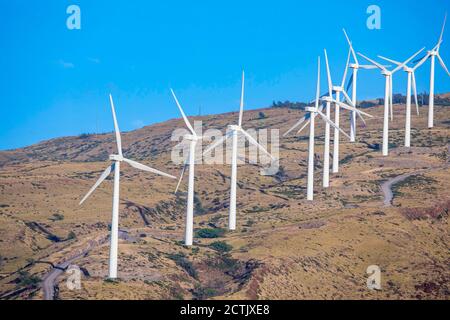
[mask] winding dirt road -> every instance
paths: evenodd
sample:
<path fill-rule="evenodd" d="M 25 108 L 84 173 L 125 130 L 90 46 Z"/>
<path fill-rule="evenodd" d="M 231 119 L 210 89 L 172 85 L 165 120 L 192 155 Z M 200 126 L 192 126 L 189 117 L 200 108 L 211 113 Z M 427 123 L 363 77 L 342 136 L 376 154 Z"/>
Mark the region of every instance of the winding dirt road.
<path fill-rule="evenodd" d="M 79 249 L 73 252 L 62 262 L 57 264 L 43 277 L 41 285 L 43 292 L 44 296 L 44 300 L 53 300 L 55 297 L 55 285 L 59 276 L 76 260 L 86 255 L 93 249 L 103 244 L 108 240 L 108 236 L 101 236 L 93 240 L 89 240 L 86 245 L 83 249 Z"/>
<path fill-rule="evenodd" d="M 447 164 L 446 166 L 437 167 L 433 168 L 419 170 L 409 173 L 394 177 L 382 183 L 381 188 L 384 195 L 384 207 L 388 207 L 392 206 L 392 202 L 394 197 L 392 190 L 392 188 L 394 185 L 399 183 L 403 181 L 412 176 L 418 175 L 427 172 L 444 169 L 444 168 L 448 168 Z"/>

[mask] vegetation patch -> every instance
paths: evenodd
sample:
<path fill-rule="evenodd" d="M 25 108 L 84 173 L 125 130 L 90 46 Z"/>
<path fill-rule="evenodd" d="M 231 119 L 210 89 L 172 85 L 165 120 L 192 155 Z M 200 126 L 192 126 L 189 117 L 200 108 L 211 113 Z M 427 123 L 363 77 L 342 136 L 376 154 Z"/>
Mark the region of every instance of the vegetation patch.
<path fill-rule="evenodd" d="M 20 287 L 30 287 L 35 288 L 41 281 L 41 279 L 37 276 L 28 274 L 30 273 L 26 271 L 21 271 L 19 272 L 19 276 L 16 280 L 17 286 Z"/>
<path fill-rule="evenodd" d="M 212 243 L 208 246 L 215 250 L 221 253 L 225 253 L 230 252 L 233 248 L 231 245 L 226 243 L 227 242 L 221 241 L 217 241 Z"/>
<path fill-rule="evenodd" d="M 187 259 L 183 253 L 177 253 L 175 254 L 169 254 L 168 257 L 169 259 L 173 260 L 176 264 L 177 265 L 184 269 L 189 275 L 195 279 L 198 279 L 198 275 L 192 263 Z"/>
<path fill-rule="evenodd" d="M 409 220 L 413 221 L 416 220 L 425 220 L 429 218 L 437 220 L 441 220 L 446 218 L 449 216 L 450 208 L 450 200 L 431 208 L 406 208 L 401 210 L 402 215 Z"/>
<path fill-rule="evenodd" d="M 196 236 L 200 238 L 207 238 L 209 239 L 222 237 L 225 233 L 225 229 L 221 228 L 204 228 L 196 231 Z"/>

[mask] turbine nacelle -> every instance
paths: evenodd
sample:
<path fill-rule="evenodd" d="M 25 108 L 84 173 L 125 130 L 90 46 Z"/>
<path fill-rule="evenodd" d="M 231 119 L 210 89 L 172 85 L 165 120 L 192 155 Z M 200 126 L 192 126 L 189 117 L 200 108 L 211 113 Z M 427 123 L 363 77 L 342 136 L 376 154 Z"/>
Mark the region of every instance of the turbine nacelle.
<path fill-rule="evenodd" d="M 188 135 L 184 135 L 184 139 L 190 141 L 197 141 L 201 140 L 201 137 L 197 136 L 199 135 L 186 134 Z"/>
<path fill-rule="evenodd" d="M 409 73 L 413 73 L 414 71 L 414 69 L 410 67 L 406 66 L 402 69 L 406 72 Z"/>
<path fill-rule="evenodd" d="M 228 128 L 232 131 L 238 131 L 242 130 L 242 127 L 238 125 L 229 125 Z"/>
<path fill-rule="evenodd" d="M 333 91 L 338 92 L 342 92 L 344 90 L 342 86 L 334 86 L 332 87 Z"/>
<path fill-rule="evenodd" d="M 305 111 L 308 112 L 314 113 L 318 113 L 318 108 L 314 107 L 305 107 Z"/>
<path fill-rule="evenodd" d="M 381 74 L 387 77 L 392 76 L 393 73 L 391 71 L 387 70 L 383 70 L 382 69 Z"/>
<path fill-rule="evenodd" d="M 323 101 L 329 103 L 333 103 L 334 101 L 334 99 L 332 97 L 326 96 L 320 99 Z"/>
<path fill-rule="evenodd" d="M 124 157 L 120 155 L 110 155 L 109 158 L 112 161 L 116 161 L 120 162 L 124 161 Z"/>

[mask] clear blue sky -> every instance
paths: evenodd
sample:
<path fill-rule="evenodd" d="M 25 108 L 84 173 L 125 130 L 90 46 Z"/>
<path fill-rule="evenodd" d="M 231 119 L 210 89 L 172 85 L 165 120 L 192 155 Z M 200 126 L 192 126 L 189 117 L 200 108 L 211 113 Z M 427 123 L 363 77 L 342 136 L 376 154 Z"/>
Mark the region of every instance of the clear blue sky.
<path fill-rule="evenodd" d="M 237 110 L 238 106 L 241 68 L 245 68 L 247 78 L 246 105 L 250 108 L 269 106 L 273 100 L 309 100 L 314 95 L 316 59 L 326 46 L 329 52 L 333 76 L 341 78 L 348 48 L 341 30 L 344 26 L 352 38 L 355 48 L 371 57 L 381 54 L 397 59 L 404 59 L 423 46 L 433 47 L 438 38 L 444 14 L 450 7 L 449 0 L 408 1 L 404 0 L 278 1 L 167 1 L 45 0 L 39 1 L 16 0 L 0 2 L 1 43 L 0 78 L 1 114 L 0 149 L 16 148 L 59 136 L 111 131 L 113 127 L 107 96 L 111 91 L 115 99 L 121 130 L 126 131 L 180 116 L 168 89 L 174 87 L 188 115 L 196 115 L 201 105 L 203 115 Z M 378 71 L 360 73 L 359 98 L 382 97 L 383 81 Z M 366 28 L 366 8 L 372 4 L 380 5 L 382 12 L 382 29 L 373 31 Z M 68 30 L 66 26 L 66 7 L 75 3 L 81 7 L 82 30 Z M 436 92 L 450 92 L 450 81 L 441 68 L 437 67 Z M 419 90 L 428 90 L 429 63 L 417 73 Z M 450 22 L 441 49 L 441 54 L 450 68 Z M 400 74 L 395 80 L 395 92 L 405 92 L 405 74 Z"/>

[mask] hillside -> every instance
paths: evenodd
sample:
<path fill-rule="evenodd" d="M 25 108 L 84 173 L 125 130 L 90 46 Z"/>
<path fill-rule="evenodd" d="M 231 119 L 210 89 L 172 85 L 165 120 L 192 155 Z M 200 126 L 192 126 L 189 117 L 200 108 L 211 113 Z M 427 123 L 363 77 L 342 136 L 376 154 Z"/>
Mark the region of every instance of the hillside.
<path fill-rule="evenodd" d="M 195 230 L 212 229 L 203 232 L 218 237 L 210 239 L 196 237 L 194 247 L 186 248 L 182 245 L 185 207 L 185 183 L 177 196 L 173 193 L 176 183 L 123 165 L 121 187 L 120 228 L 124 231 L 119 247 L 119 282 L 106 281 L 108 254 L 107 238 L 111 212 L 111 183 L 107 180 L 82 207 L 77 204 L 103 170 L 109 154 L 116 151 L 113 134 L 58 138 L 20 149 L 0 152 L 0 277 L 0 297 L 16 299 L 42 299 L 43 293 L 38 284 L 52 268 L 45 262 L 60 263 L 69 260 L 83 269 L 82 289 L 71 291 L 65 285 L 66 273 L 61 276 L 56 293 L 60 299 L 204 299 L 208 298 L 271 299 L 394 299 L 448 299 L 450 290 L 448 214 L 450 203 L 450 182 L 449 159 L 450 107 L 436 106 L 436 128 L 426 129 L 426 108 L 422 107 L 420 116 L 413 115 L 412 146 L 410 150 L 402 147 L 405 106 L 397 103 L 390 135 L 391 155 L 385 159 L 376 148 L 381 141 L 382 106 L 366 109 L 376 118 L 368 120 L 367 128 L 359 127 L 358 143 L 342 142 L 341 173 L 331 176 L 331 189 L 321 189 L 323 126 L 319 124 L 316 145 L 315 202 L 306 202 L 306 171 L 307 149 L 306 130 L 300 138 L 293 135 L 280 141 L 280 173 L 272 177 L 259 175 L 259 166 L 240 165 L 238 171 L 238 231 L 221 232 L 227 225 L 230 169 L 228 165 L 197 165 L 196 170 L 196 201 Z M 170 161 L 171 148 L 176 144 L 170 140 L 173 128 L 184 128 L 182 120 L 176 119 L 123 134 L 124 155 L 177 176 L 182 167 Z M 281 107 L 245 111 L 244 127 L 278 129 L 283 133 L 303 115 L 303 111 Z M 411 177 L 394 186 L 393 206 L 384 207 L 380 185 L 390 178 L 412 172 Z M 203 121 L 205 127 L 224 130 L 228 124 L 236 122 L 237 112 L 219 115 L 190 118 Z M 369 291 L 366 286 L 366 268 L 376 264 L 382 269 L 382 291 Z M 347 113 L 341 119 L 344 130 L 349 129 Z"/>

